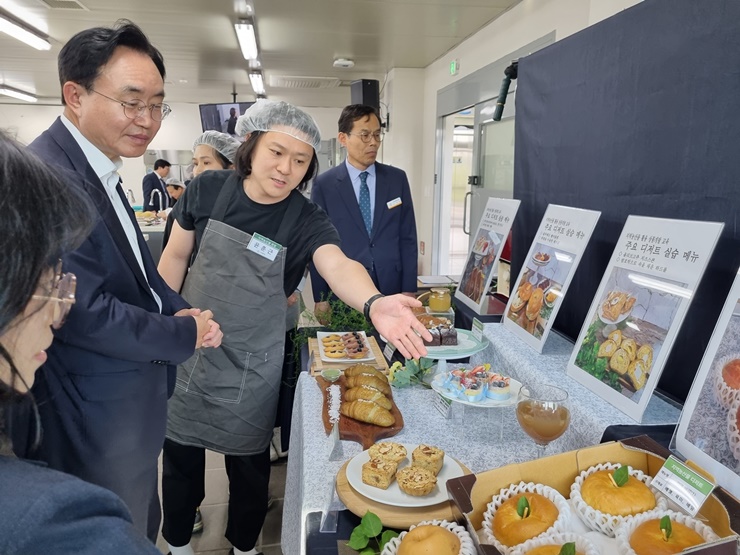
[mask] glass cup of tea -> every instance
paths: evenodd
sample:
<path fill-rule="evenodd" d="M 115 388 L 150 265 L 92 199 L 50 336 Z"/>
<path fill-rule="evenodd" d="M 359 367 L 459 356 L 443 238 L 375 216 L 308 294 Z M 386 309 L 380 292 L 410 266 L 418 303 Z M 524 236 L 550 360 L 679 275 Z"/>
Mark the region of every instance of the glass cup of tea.
<path fill-rule="evenodd" d="M 516 409 L 517 419 L 521 427 L 534 441 L 537 447 L 537 458 L 541 457 L 544 453 L 547 445 L 552 441 L 560 437 L 568 428 L 570 421 L 569 396 L 567 391 L 557 386 L 538 384 L 523 385 L 520 390 Z"/>

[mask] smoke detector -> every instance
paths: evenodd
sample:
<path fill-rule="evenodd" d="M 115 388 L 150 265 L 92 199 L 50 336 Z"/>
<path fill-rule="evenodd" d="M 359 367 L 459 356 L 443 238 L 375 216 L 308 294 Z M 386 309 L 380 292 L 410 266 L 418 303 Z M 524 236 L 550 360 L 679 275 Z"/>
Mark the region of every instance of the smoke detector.
<path fill-rule="evenodd" d="M 355 63 L 353 60 L 349 59 L 341 58 L 336 58 L 333 63 L 333 67 L 336 68 L 348 69 L 354 67 Z"/>

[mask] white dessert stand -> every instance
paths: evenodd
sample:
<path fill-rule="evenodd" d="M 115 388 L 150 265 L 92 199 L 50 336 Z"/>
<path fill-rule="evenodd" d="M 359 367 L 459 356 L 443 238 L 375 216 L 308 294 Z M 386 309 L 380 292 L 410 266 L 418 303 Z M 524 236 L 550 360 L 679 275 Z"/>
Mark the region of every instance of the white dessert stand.
<path fill-rule="evenodd" d="M 489 344 L 488 340 L 484 335 L 480 341 L 474 337 L 471 331 L 462 329 L 456 329 L 458 336 L 458 345 L 450 346 L 427 346 L 427 354 L 424 358 L 438 361 L 434 375 L 447 372 L 447 360 L 454 360 L 469 357 L 485 349 Z"/>

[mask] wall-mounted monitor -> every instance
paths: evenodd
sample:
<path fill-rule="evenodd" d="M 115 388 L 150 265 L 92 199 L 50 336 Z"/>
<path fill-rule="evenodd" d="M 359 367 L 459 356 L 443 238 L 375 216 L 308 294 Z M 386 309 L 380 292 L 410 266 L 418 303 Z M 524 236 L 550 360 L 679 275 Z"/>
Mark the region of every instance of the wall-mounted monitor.
<path fill-rule="evenodd" d="M 255 103 L 251 102 L 235 103 L 201 104 L 199 107 L 202 126 L 203 131 L 210 130 L 214 130 L 231 134 L 236 136 L 234 127 L 236 123 L 236 119 L 249 107 Z"/>

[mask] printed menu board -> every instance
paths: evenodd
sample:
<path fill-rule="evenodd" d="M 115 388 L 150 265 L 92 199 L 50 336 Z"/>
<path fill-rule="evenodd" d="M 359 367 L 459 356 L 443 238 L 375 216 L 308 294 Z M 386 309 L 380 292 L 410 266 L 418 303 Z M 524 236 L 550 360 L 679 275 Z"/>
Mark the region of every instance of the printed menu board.
<path fill-rule="evenodd" d="M 568 364 L 568 374 L 625 413 L 639 422 L 658 381 L 670 349 L 723 227 L 723 223 L 689 221 L 630 216 L 625 224 L 583 326 Z"/>
<path fill-rule="evenodd" d="M 704 355 L 688 396 L 674 437 L 677 451 L 712 474 L 716 482 L 740 499 L 740 298 L 740 273 L 734 282 Z"/>
<path fill-rule="evenodd" d="M 510 296 L 504 314 L 503 325 L 529 345 L 541 353 L 545 342 L 582 255 L 600 216 L 601 212 L 549 204 Z"/>
<path fill-rule="evenodd" d="M 493 269 L 497 267 L 501 252 L 507 238 L 520 204 L 520 200 L 489 198 L 473 241 L 459 285 L 454 297 L 480 314 L 493 274 Z"/>

